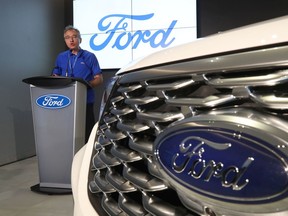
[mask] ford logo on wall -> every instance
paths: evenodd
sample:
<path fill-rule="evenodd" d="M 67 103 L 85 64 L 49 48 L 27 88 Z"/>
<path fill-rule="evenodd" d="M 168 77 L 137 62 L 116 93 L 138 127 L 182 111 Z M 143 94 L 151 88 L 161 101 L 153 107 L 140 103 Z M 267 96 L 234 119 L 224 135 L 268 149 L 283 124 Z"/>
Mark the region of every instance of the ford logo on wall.
<path fill-rule="evenodd" d="M 248 110 L 236 110 L 232 112 L 215 112 L 200 116 L 191 117 L 171 127 L 156 139 L 156 147 L 154 151 L 160 172 L 167 178 L 169 183 L 175 188 L 185 204 L 193 209 L 192 202 L 202 203 L 204 209 L 208 207 L 218 214 L 234 215 L 235 211 L 240 212 L 244 215 L 271 213 L 275 212 L 288 214 L 288 142 L 287 131 L 280 119 L 264 116 Z"/>
<path fill-rule="evenodd" d="M 43 108 L 52 109 L 57 109 L 64 108 L 70 105 L 71 101 L 69 98 L 63 95 L 55 94 L 49 94 L 47 95 L 43 95 L 37 98 L 36 100 L 36 104 L 41 107 Z"/>

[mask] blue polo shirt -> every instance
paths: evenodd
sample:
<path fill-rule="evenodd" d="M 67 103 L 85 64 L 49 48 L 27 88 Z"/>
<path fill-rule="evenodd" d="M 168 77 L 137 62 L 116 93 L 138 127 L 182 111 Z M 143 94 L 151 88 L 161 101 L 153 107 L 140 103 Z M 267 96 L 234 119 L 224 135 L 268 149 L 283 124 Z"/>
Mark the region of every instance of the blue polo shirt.
<path fill-rule="evenodd" d="M 77 55 L 74 54 L 69 50 L 62 52 L 57 56 L 55 66 L 52 73 L 61 76 L 74 77 L 81 78 L 86 81 L 88 82 L 92 80 L 95 75 L 103 73 L 102 72 L 99 63 L 95 55 L 92 53 L 86 50 L 81 49 L 77 54 Z M 95 98 L 94 91 L 92 88 L 87 88 L 87 103 L 94 103 Z"/>

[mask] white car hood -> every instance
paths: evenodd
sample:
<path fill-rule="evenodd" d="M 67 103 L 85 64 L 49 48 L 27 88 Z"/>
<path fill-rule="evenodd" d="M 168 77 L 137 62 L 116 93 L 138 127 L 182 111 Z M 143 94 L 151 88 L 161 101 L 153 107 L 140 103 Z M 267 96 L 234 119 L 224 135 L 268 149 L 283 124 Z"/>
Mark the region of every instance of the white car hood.
<path fill-rule="evenodd" d="M 255 47 L 284 42 L 288 42 L 288 32 L 285 26 L 288 26 L 288 16 L 285 16 L 270 20 L 235 29 L 203 38 L 198 39 L 194 41 L 159 51 L 133 61 L 129 64 L 119 70 L 117 74 L 136 70 L 147 67 L 185 60 L 208 55 L 227 52 L 231 50 L 238 50 Z"/>

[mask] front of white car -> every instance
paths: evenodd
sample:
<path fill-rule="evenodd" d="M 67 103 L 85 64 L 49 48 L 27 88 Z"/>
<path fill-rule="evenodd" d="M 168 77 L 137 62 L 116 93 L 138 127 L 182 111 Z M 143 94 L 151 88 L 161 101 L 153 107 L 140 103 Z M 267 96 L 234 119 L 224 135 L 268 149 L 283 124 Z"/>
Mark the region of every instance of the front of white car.
<path fill-rule="evenodd" d="M 152 54 L 128 65 L 120 70 L 113 81 L 113 88 L 109 89 L 109 96 L 103 104 L 103 111 L 100 119 L 93 129 L 88 142 L 74 157 L 72 169 L 72 188 L 75 205 L 74 216 L 113 215 L 245 215 L 288 215 L 288 209 L 288 162 L 287 158 L 288 154 L 288 123 L 286 119 L 288 107 L 287 77 L 288 63 L 288 31 L 284 29 L 288 24 L 288 16 L 225 32 Z"/>

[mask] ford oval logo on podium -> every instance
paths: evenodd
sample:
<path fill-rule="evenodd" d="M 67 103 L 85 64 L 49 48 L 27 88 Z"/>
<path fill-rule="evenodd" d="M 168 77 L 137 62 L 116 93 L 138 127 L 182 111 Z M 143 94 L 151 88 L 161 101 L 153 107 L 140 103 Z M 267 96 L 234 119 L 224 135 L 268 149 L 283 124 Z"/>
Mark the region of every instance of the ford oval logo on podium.
<path fill-rule="evenodd" d="M 43 95 L 37 98 L 36 100 L 36 104 L 41 107 L 43 108 L 52 109 L 57 109 L 64 108 L 70 105 L 71 101 L 69 98 L 63 95 L 53 94 L 49 94 L 47 95 Z"/>

